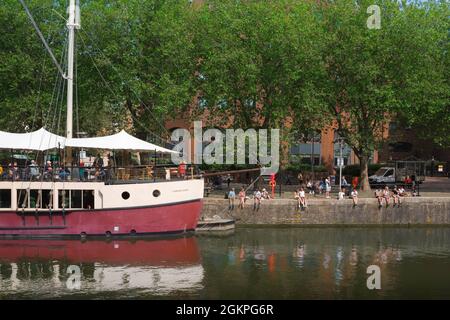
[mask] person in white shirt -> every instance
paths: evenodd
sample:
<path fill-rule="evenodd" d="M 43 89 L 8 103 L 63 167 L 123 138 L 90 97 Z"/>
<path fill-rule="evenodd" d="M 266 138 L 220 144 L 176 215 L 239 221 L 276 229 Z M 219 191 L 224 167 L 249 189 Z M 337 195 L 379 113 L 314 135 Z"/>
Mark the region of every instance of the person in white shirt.
<path fill-rule="evenodd" d="M 330 198 L 331 187 L 331 183 L 329 178 L 328 176 L 325 180 L 325 184 L 326 198 Z"/>
<path fill-rule="evenodd" d="M 308 181 L 306 186 L 309 191 L 309 194 L 314 195 L 314 188 L 313 184 L 311 180 L 308 180 Z"/>
<path fill-rule="evenodd" d="M 338 200 L 344 200 L 345 194 L 345 188 L 342 188 L 340 192 L 338 194 Z"/>
<path fill-rule="evenodd" d="M 388 186 L 385 186 L 385 188 L 383 192 L 383 195 L 386 205 L 387 208 L 389 205 L 391 194 Z"/>
<path fill-rule="evenodd" d="M 351 193 L 351 197 L 353 201 L 353 207 L 356 207 L 358 203 L 358 191 L 355 189 L 353 189 Z"/>
<path fill-rule="evenodd" d="M 259 189 L 254 192 L 254 206 L 253 210 L 259 210 L 261 202 L 262 194 Z"/>
<path fill-rule="evenodd" d="M 296 189 L 294 193 L 294 198 L 297 202 L 297 209 L 300 208 L 300 200 L 299 193 L 299 189 Z"/>
<path fill-rule="evenodd" d="M 262 190 L 262 198 L 265 199 L 270 199 L 270 196 L 268 192 L 264 187 Z"/>
<path fill-rule="evenodd" d="M 301 208 L 306 208 L 307 206 L 306 199 L 306 195 L 304 189 L 302 188 L 304 187 L 300 188 L 299 195 L 299 203 Z"/>

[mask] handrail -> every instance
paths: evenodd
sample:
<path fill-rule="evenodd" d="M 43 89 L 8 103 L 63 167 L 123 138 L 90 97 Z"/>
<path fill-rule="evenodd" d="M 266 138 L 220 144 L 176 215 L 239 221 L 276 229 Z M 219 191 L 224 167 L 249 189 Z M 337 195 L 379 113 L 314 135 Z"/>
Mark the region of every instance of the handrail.
<path fill-rule="evenodd" d="M 131 181 L 135 180 L 150 181 L 195 179 L 199 176 L 193 174 L 195 170 L 193 166 L 186 165 L 184 170 L 173 164 L 150 164 L 146 165 L 110 166 L 97 166 L 93 165 L 85 166 L 39 166 L 35 165 L 2 167 L 2 174 L 0 174 L 0 181 L 16 181 L 29 182 L 33 181 L 50 182 L 65 182 L 69 181 L 90 182 L 104 182 L 106 183 L 118 181 Z"/>

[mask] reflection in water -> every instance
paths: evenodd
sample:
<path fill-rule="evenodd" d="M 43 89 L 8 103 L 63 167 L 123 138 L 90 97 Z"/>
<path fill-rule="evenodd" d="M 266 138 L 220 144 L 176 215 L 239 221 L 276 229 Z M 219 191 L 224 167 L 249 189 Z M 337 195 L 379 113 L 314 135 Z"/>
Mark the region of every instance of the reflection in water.
<path fill-rule="evenodd" d="M 450 298 L 450 228 L 365 229 L 361 228 L 238 228 L 233 236 L 221 237 L 208 236 L 161 240 L 109 241 L 58 241 L 0 240 L 0 298 L 50 298 L 54 297 L 109 298 L 156 298 L 161 297 L 184 298 L 231 299 L 273 299 L 325 298 L 329 299 L 372 298 Z M 377 264 L 381 271 L 381 290 L 367 290 L 367 266 Z M 79 268 L 81 285 L 76 289 L 76 274 L 66 272 L 72 266 Z M 74 289 L 69 289 L 68 284 L 73 285 Z"/>
<path fill-rule="evenodd" d="M 36 240 L 0 240 L 0 287 L 2 291 L 0 297 L 6 297 L 10 294 L 38 296 L 63 296 L 67 294 L 138 290 L 156 295 L 167 295 L 173 292 L 191 291 L 201 289 L 204 274 L 196 237 L 164 240 L 110 241 L 89 241 L 85 242 L 65 240 L 52 241 Z M 77 269 L 82 274 L 76 275 Z"/>

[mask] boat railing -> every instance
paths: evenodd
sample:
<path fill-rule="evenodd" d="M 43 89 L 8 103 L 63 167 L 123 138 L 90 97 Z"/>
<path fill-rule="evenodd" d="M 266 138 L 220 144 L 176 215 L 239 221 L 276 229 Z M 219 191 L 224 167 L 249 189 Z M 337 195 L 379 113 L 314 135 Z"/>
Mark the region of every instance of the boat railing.
<path fill-rule="evenodd" d="M 177 166 L 172 164 L 160 165 L 149 165 L 115 166 L 65 166 L 57 167 L 31 165 L 23 166 L 11 166 L 3 167 L 0 171 L 0 181 L 31 181 L 54 182 L 98 182 L 111 183 L 144 182 L 157 182 L 175 180 L 195 179 L 200 176 L 194 166 L 186 165 L 181 165 Z"/>

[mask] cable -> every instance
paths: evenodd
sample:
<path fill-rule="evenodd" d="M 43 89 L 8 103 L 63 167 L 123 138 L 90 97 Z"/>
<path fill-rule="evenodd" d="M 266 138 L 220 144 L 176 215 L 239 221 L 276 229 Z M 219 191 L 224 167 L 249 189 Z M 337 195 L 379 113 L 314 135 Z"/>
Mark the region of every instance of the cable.
<path fill-rule="evenodd" d="M 95 68 L 99 74 L 102 80 L 107 88 L 113 95 L 118 101 L 120 100 L 117 94 L 112 88 L 102 74 L 89 51 L 88 50 L 88 54 Z M 130 112 L 130 114 L 134 121 L 136 121 L 142 128 L 155 137 L 161 140 L 161 141 L 165 141 L 169 144 L 173 146 L 175 146 L 175 144 L 171 142 L 170 141 L 169 143 L 167 139 L 164 139 L 160 136 L 147 129 L 146 128 L 144 124 L 139 120 Z M 83 45 L 87 48 L 87 46 L 83 38 L 80 33 L 80 38 L 82 41 Z M 140 102 L 145 106 L 145 104 L 137 97 Z M 122 79 L 119 73 L 119 76 L 124 83 L 123 78 Z M 165 127 L 163 128 L 168 132 L 169 132 Z M 137 96 L 135 92 L 132 90 L 133 93 Z M 117 71 L 113 66 L 113 68 L 117 73 Z M 109 60 L 105 55 L 105 58 Z"/>
<path fill-rule="evenodd" d="M 119 71 L 115 68 L 111 61 L 96 44 L 88 33 L 82 29 L 82 31 L 89 39 L 92 45 L 104 58 L 116 73 L 124 84 L 128 84 L 127 83 L 121 75 Z M 147 110 L 152 117 L 160 127 L 170 135 L 170 131 L 155 117 L 153 113 L 147 105 L 142 101 L 137 93 L 129 86 L 128 87 L 130 90 L 135 96 L 144 108 L 146 110 Z M 162 140 L 167 142 L 173 146 L 174 146 L 174 144 L 163 138 L 146 129 L 147 131 L 156 137 Z M 98 72 L 100 72 L 98 69 L 97 67 Z M 83 42 L 84 44 L 84 39 Z"/>
<path fill-rule="evenodd" d="M 20 4 L 21 3 L 25 10 L 29 18 L 39 37 L 43 43 L 51 58 L 53 62 L 59 71 L 63 78 L 67 78 L 63 70 L 56 59 L 51 49 L 48 45 L 43 35 L 30 12 L 24 1 L 25 0 L 19 0 Z"/>

